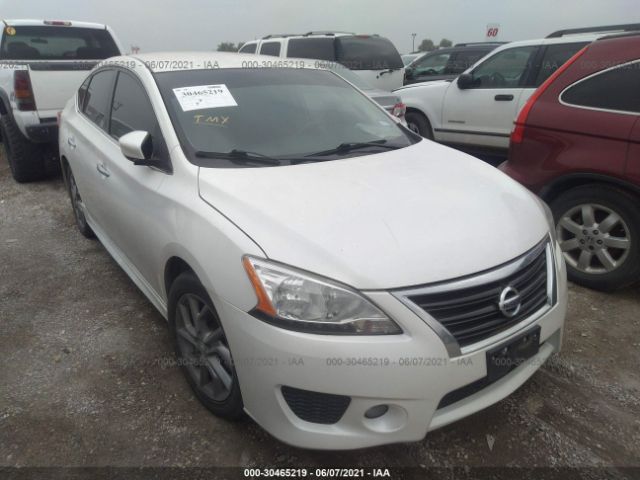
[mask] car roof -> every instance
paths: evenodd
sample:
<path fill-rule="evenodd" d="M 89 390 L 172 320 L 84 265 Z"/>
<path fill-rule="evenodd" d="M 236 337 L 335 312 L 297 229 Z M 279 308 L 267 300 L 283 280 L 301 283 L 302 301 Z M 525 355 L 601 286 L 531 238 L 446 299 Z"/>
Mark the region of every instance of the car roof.
<path fill-rule="evenodd" d="M 69 20 L 47 19 L 4 19 L 3 21 L 6 25 L 11 26 L 58 26 L 56 25 L 49 25 L 44 22 L 64 22 L 69 24 L 67 25 L 61 26 L 65 28 L 82 28 L 105 29 L 108 27 L 104 24 Z"/>
<path fill-rule="evenodd" d="M 132 57 L 143 63 L 154 73 L 173 71 L 198 70 L 214 68 L 218 69 L 247 68 L 249 62 L 250 68 L 260 68 L 287 67 L 287 63 L 292 61 L 288 59 L 282 59 L 278 57 L 231 52 L 199 52 L 187 51 L 185 52 L 165 52 L 137 54 L 129 56 L 115 57 L 104 62 L 107 64 L 130 60 Z M 292 68 L 324 69 L 320 66 L 316 66 L 317 61 L 308 59 L 302 65 L 303 59 L 295 62 Z"/>

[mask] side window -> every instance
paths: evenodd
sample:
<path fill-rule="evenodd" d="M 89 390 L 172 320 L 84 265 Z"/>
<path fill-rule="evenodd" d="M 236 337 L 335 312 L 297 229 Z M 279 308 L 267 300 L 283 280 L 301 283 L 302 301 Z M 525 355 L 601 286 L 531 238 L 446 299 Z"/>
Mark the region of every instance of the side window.
<path fill-rule="evenodd" d="M 256 50 L 257 44 L 253 43 L 249 43 L 251 44 L 245 44 L 241 49 L 240 47 L 239 53 L 250 53 L 252 54 L 256 52 Z"/>
<path fill-rule="evenodd" d="M 442 54 L 428 55 L 422 59 L 415 62 L 412 67 L 416 75 L 438 75 L 443 73 L 448 61 L 450 57 L 450 53 L 444 53 Z"/>
<path fill-rule="evenodd" d="M 115 70 L 104 70 L 95 74 L 90 78 L 88 87 L 84 96 L 82 107 L 82 112 L 95 124 L 106 131 L 108 127 L 109 109 L 111 97 L 113 90 L 113 84 L 116 74 Z"/>
<path fill-rule="evenodd" d="M 87 93 L 91 77 L 87 77 L 83 83 L 78 90 L 77 104 L 79 111 L 84 111 L 84 107 L 87 97 Z"/>
<path fill-rule="evenodd" d="M 640 60 L 595 75 L 578 82 L 571 86 L 562 93 L 560 98 L 562 102 L 572 105 L 593 108 L 631 112 L 640 114 Z"/>
<path fill-rule="evenodd" d="M 447 65 L 444 74 L 453 74 L 457 75 L 462 73 L 478 61 L 483 56 L 488 52 L 485 50 L 462 50 L 455 54 L 453 58 L 451 58 Z"/>
<path fill-rule="evenodd" d="M 287 57 L 304 58 L 331 61 L 335 61 L 335 46 L 333 38 L 301 38 L 299 39 L 289 39 L 288 46 Z"/>
<path fill-rule="evenodd" d="M 520 86 L 521 79 L 530 64 L 530 60 L 537 47 L 535 46 L 528 46 L 524 47 L 516 47 L 501 51 L 493 55 L 477 66 L 473 72 L 475 88 L 515 88 Z"/>
<path fill-rule="evenodd" d="M 265 55 L 275 56 L 279 56 L 280 54 L 280 50 L 281 46 L 280 42 L 266 42 L 261 45 L 260 54 Z"/>
<path fill-rule="evenodd" d="M 109 131 L 110 135 L 117 139 L 123 135 L 135 130 L 141 130 L 149 132 L 153 136 L 158 134 L 158 123 L 153 108 L 143 87 L 137 80 L 127 73 L 120 72 L 118 76 L 114 93 L 111 114 L 111 119 Z"/>
<path fill-rule="evenodd" d="M 580 43 L 560 44 L 550 45 L 546 48 L 541 63 L 540 68 L 538 72 L 533 86 L 539 86 L 554 72 L 587 43 L 582 42 Z"/>

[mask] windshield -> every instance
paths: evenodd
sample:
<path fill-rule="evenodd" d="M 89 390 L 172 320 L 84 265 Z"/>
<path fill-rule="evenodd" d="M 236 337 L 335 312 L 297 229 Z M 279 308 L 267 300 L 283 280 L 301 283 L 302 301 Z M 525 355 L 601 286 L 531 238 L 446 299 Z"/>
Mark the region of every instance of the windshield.
<path fill-rule="evenodd" d="M 4 34 L 0 51 L 1 59 L 26 60 L 99 60 L 121 55 L 113 39 L 107 30 L 103 29 L 53 26 L 15 26 L 13 35 Z"/>
<path fill-rule="evenodd" d="M 357 155 L 365 155 L 410 145 L 416 141 L 373 102 L 335 74 L 326 70 L 279 68 L 197 70 L 156 73 L 157 82 L 186 155 L 195 164 L 208 167 L 223 167 L 285 165 L 302 162 L 323 161 Z"/>
<path fill-rule="evenodd" d="M 401 57 L 393 44 L 387 39 L 383 37 L 373 36 L 345 36 L 336 38 L 336 57 L 339 62 L 353 70 L 376 70 L 399 69 L 404 67 Z"/>

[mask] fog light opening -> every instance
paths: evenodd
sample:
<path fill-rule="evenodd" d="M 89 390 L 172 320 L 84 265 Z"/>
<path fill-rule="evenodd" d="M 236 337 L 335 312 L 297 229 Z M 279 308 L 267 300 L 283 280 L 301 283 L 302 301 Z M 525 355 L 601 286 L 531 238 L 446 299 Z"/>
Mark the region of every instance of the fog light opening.
<path fill-rule="evenodd" d="M 365 412 L 365 417 L 369 419 L 373 419 L 378 418 L 386 414 L 389 409 L 388 405 L 383 404 L 381 405 L 377 405 L 370 408 Z"/>

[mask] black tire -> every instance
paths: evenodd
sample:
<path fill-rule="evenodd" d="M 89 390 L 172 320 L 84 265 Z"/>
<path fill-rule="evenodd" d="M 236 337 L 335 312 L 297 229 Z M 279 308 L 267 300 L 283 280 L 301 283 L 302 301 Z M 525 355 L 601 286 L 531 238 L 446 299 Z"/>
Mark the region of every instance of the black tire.
<path fill-rule="evenodd" d="M 172 284 L 169 291 L 168 308 L 169 324 L 176 356 L 179 364 L 191 388 L 200 402 L 215 415 L 230 420 L 238 420 L 244 416 L 243 403 L 238 379 L 220 320 L 207 291 L 192 272 L 186 272 L 179 275 Z M 201 301 L 202 309 L 198 317 L 202 323 L 202 328 L 197 327 L 198 321 L 194 322 L 187 328 L 180 308 L 194 299 Z M 222 367 L 230 386 L 225 387 L 223 377 L 218 373 Z M 226 353 L 219 355 L 217 351 L 222 352 L 222 347 L 226 347 Z M 205 347 L 209 350 L 205 355 L 200 349 Z M 194 312 L 188 306 L 189 313 Z M 191 335 L 190 330 L 196 332 Z M 188 335 L 193 338 L 187 340 Z M 209 343 L 206 338 L 212 339 Z"/>
<path fill-rule="evenodd" d="M 10 116 L 4 114 L 0 119 L 0 130 L 3 142 L 5 154 L 11 170 L 13 178 L 19 183 L 23 183 L 42 179 L 47 176 L 45 157 L 44 153 L 39 145 L 32 143 L 26 138 L 22 134 Z"/>
<path fill-rule="evenodd" d="M 594 289 L 604 291 L 613 291 L 632 284 L 640 279 L 640 198 L 614 186 L 594 184 L 576 187 L 561 194 L 551 201 L 550 205 L 555 219 L 558 238 L 563 247 L 567 268 L 568 278 L 575 283 Z M 580 264 L 580 259 L 583 254 L 591 260 Z M 569 230 L 576 229 L 576 225 L 580 226 L 576 234 Z M 585 218 L 594 218 L 593 222 L 583 220 Z M 612 213 L 618 216 L 619 220 L 614 220 Z M 606 249 L 606 255 L 601 251 Z"/>
<path fill-rule="evenodd" d="M 70 199 L 77 227 L 81 234 L 87 238 L 91 239 L 95 238 L 95 234 L 87 222 L 83 207 L 83 203 L 74 177 L 69 165 L 66 161 L 62 163 L 63 174 L 65 182 Z"/>
<path fill-rule="evenodd" d="M 410 111 L 405 114 L 405 119 L 410 130 L 411 130 L 425 138 L 433 141 L 433 131 L 430 123 L 428 119 L 421 113 L 414 111 Z"/>

